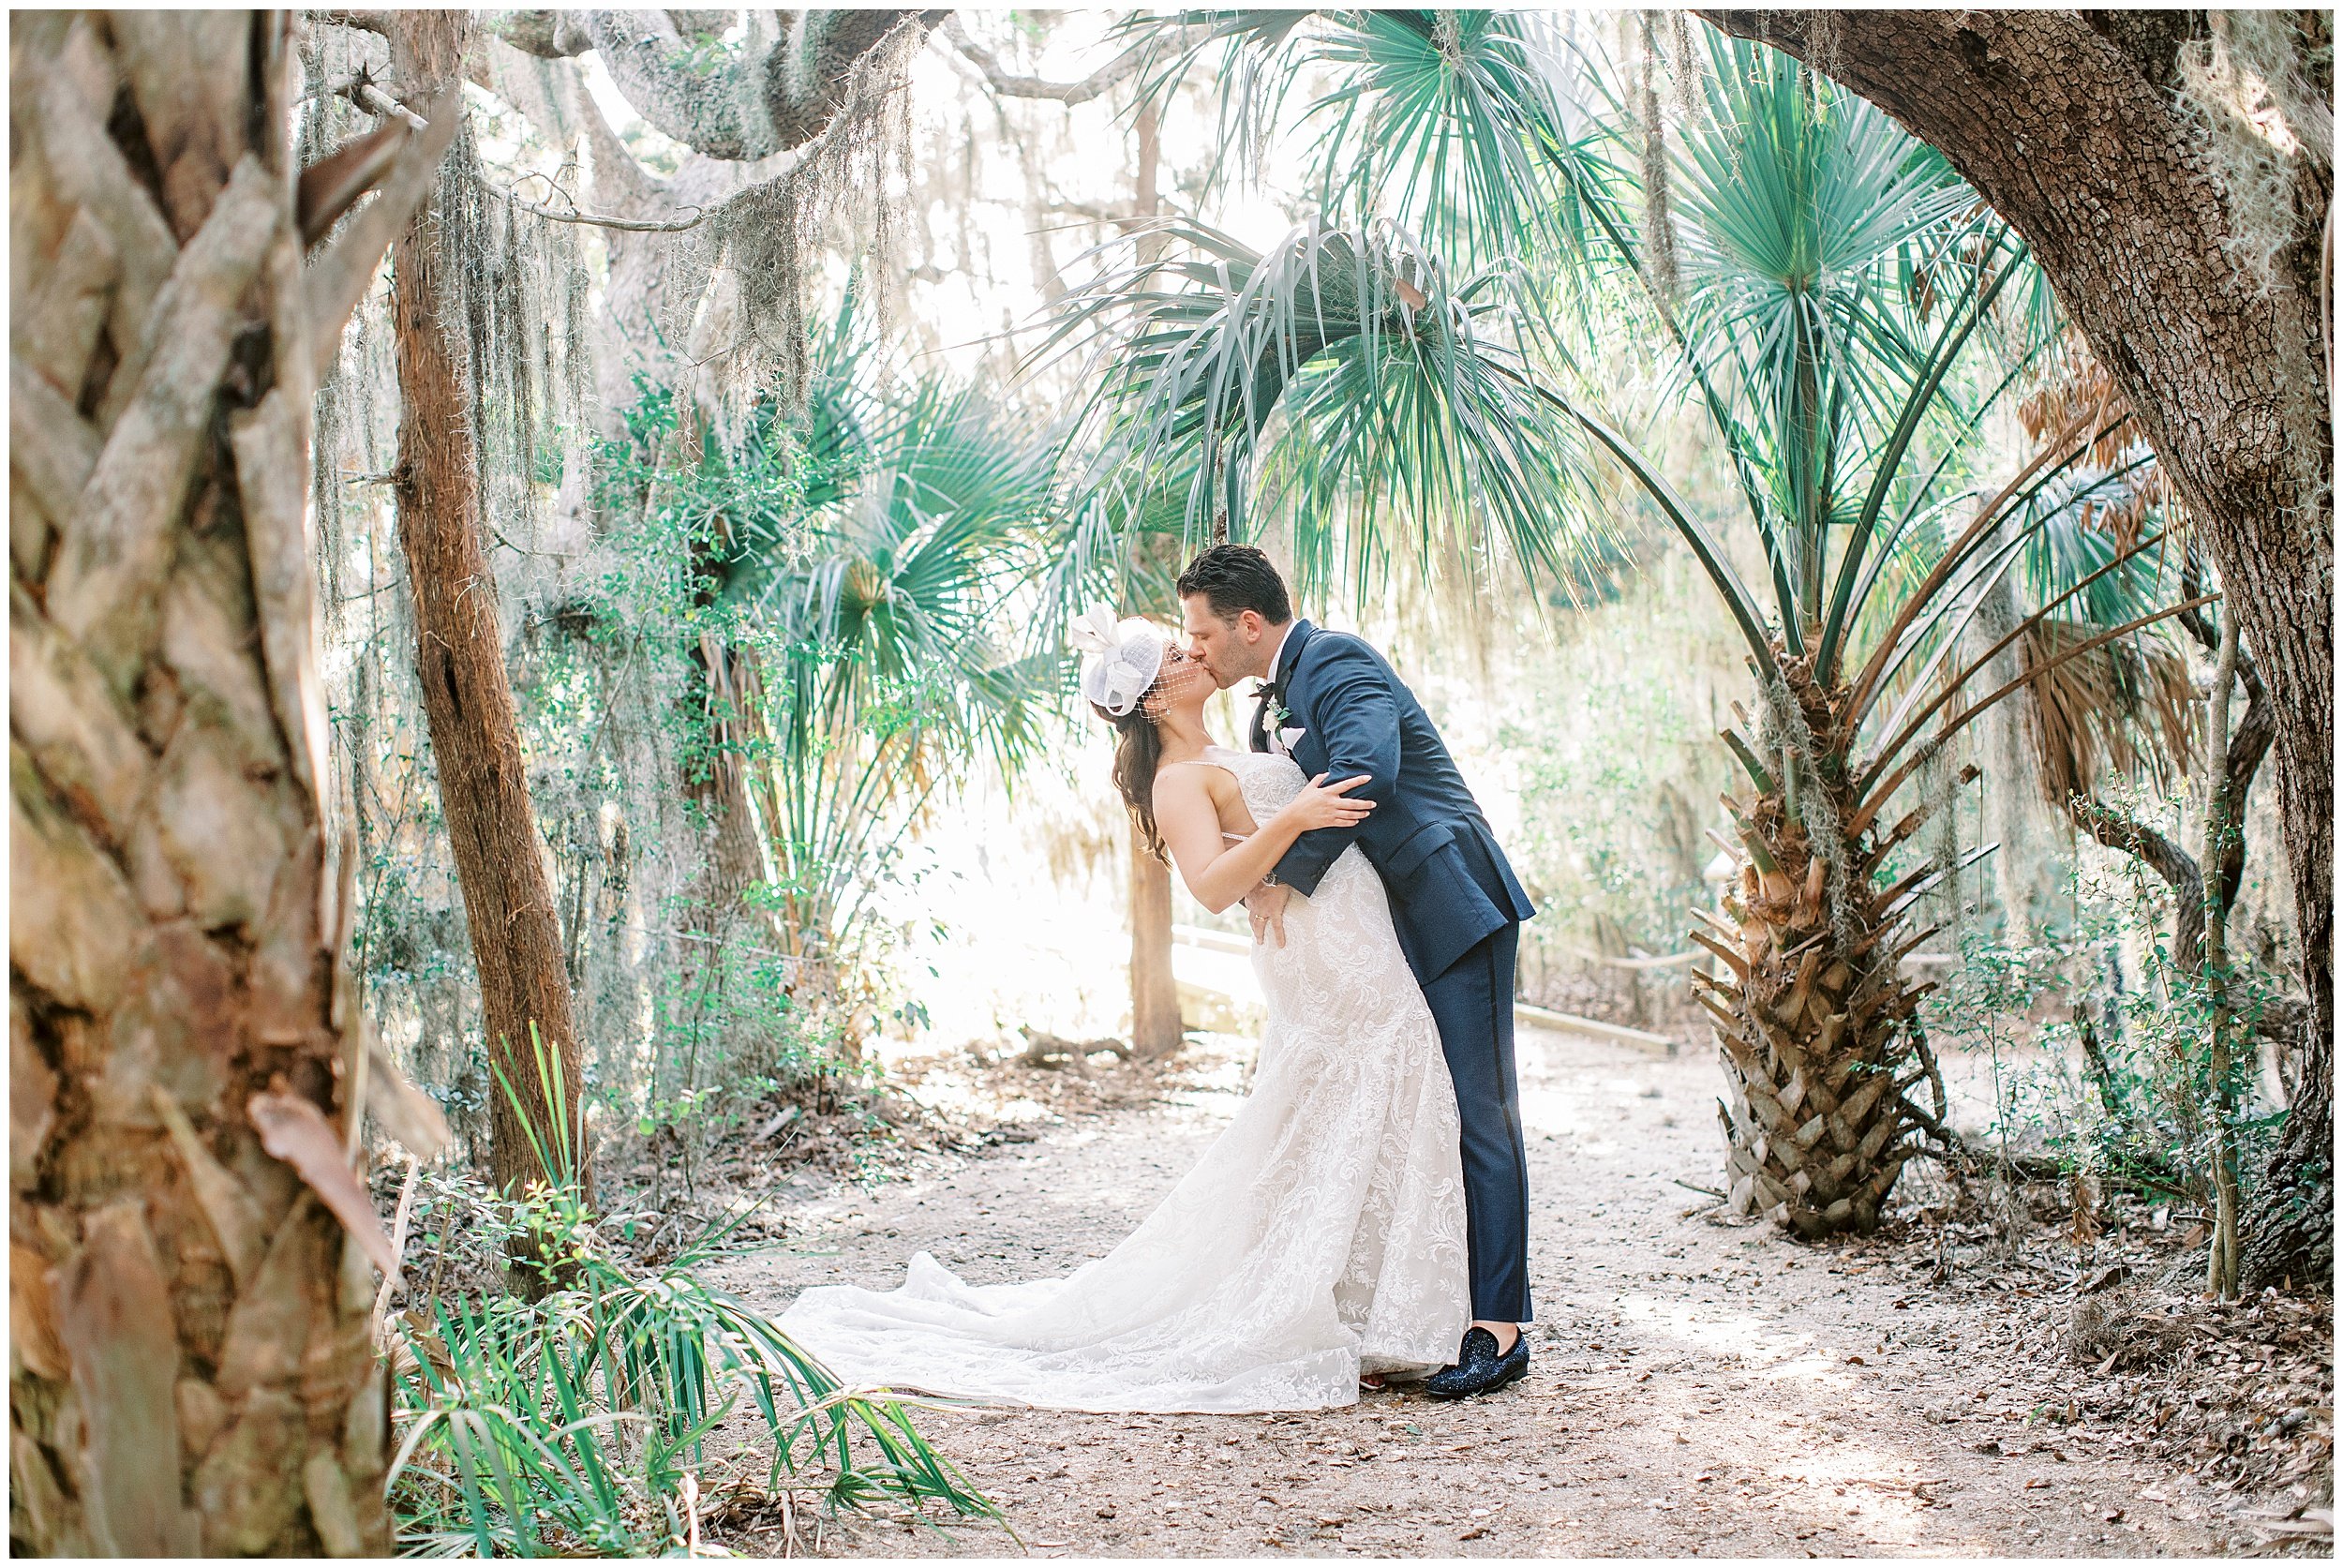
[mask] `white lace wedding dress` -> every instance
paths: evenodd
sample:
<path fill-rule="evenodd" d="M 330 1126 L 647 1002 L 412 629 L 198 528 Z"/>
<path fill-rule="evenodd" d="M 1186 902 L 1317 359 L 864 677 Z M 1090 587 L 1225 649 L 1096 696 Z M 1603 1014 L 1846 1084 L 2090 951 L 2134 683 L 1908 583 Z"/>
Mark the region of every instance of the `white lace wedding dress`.
<path fill-rule="evenodd" d="M 779 1321 L 783 1330 L 850 1384 L 1100 1411 L 1262 1411 L 1352 1404 L 1362 1373 L 1420 1374 L 1451 1362 L 1470 1317 L 1457 1109 L 1432 1018 L 1398 947 L 1380 879 L 1355 847 L 1339 857 L 1310 898 L 1289 901 L 1284 945 L 1252 949 L 1269 1016 L 1248 1097 L 1227 1129 L 1148 1218 L 1112 1250 L 1061 1279 L 972 1287 L 921 1250 L 900 1289 L 884 1292 L 845 1286 L 807 1289 Z M 1265 821 L 1299 790 L 1304 775 L 1289 757 L 1213 748 L 1206 759 L 1234 773 L 1255 822 Z"/>

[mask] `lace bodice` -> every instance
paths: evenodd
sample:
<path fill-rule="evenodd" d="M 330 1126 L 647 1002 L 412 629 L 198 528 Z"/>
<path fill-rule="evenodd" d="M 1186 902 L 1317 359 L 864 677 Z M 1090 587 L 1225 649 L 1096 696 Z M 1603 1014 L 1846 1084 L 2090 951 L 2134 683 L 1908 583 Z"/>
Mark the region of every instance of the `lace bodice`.
<path fill-rule="evenodd" d="M 1224 768 L 1235 777 L 1249 814 L 1257 826 L 1265 823 L 1293 799 L 1306 781 L 1300 766 L 1290 757 L 1271 753 L 1251 753 L 1208 744 L 1202 761 Z"/>
<path fill-rule="evenodd" d="M 806 1291 L 781 1320 L 781 1327 L 852 1383 L 1083 1410 L 1254 1411 L 1351 1404 L 1362 1372 L 1418 1373 L 1448 1362 L 1470 1318 L 1457 1107 L 1432 1017 L 1399 948 L 1380 880 L 1355 846 L 1339 857 L 1311 895 L 1289 901 L 1285 942 L 1251 949 L 1269 1015 L 1248 1098 L 1224 1134 L 1147 1219 L 1110 1253 L 1062 1279 L 972 1288 L 923 1250 L 913 1257 L 903 1287 L 885 1293 L 842 1285 Z M 1204 760 L 1232 773 L 1257 825 L 1274 816 L 1306 782 L 1290 757 L 1210 747 Z"/>

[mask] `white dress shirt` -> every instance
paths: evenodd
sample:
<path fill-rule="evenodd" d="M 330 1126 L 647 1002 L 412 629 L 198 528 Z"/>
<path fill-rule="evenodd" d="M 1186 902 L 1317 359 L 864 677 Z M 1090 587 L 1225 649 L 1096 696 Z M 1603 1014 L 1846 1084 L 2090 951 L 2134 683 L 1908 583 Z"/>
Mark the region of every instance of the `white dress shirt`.
<path fill-rule="evenodd" d="M 1264 734 L 1269 750 L 1281 755 L 1291 755 L 1290 743 L 1276 722 L 1274 712 L 1264 717 Z M 1298 622 L 1298 618 L 1287 623 L 1276 646 L 1273 650 L 1266 674 L 1261 678 L 1265 683 L 1276 680 L 1284 644 Z M 1277 709 L 1286 707 L 1281 698 L 1273 703 Z"/>

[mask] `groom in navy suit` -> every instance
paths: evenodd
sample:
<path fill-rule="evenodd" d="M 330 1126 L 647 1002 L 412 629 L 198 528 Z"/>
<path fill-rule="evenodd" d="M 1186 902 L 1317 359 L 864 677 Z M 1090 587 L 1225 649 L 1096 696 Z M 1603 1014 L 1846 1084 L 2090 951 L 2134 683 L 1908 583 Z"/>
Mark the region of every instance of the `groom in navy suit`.
<path fill-rule="evenodd" d="M 1378 651 L 1359 638 L 1293 620 L 1286 584 L 1262 551 L 1246 545 L 1217 545 L 1199 554 L 1178 579 L 1186 635 L 1221 688 L 1257 679 L 1251 748 L 1289 753 L 1306 775 L 1369 779 L 1351 797 L 1373 799 L 1378 808 L 1356 827 L 1306 832 L 1246 902 L 1257 939 L 1282 938 L 1282 912 L 1290 893 L 1309 897 L 1337 857 L 1354 843 L 1381 876 L 1400 945 L 1434 1016 L 1459 1103 L 1473 1321 L 1454 1365 L 1425 1381 L 1426 1393 L 1449 1398 L 1487 1392 L 1528 1372 L 1527 1179 L 1514 1060 L 1513 1006 L 1519 923 L 1534 912 L 1428 715 Z"/>

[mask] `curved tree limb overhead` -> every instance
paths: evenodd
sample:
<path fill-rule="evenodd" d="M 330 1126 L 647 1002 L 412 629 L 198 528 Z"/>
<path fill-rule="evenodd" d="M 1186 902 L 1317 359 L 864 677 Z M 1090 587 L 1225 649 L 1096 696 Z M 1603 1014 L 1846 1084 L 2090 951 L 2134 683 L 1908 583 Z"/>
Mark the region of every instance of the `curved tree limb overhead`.
<path fill-rule="evenodd" d="M 595 46 L 586 25 L 587 12 L 575 8 L 485 11 L 484 25 L 524 52 L 545 59 L 570 58 L 590 52 Z M 708 9 L 670 9 L 664 12 L 679 37 L 687 40 L 700 34 L 720 35 L 739 13 L 735 11 Z M 765 13 L 751 11 L 751 24 L 754 28 Z"/>
<path fill-rule="evenodd" d="M 834 119 L 854 65 L 907 17 L 930 26 L 946 13 L 887 9 L 811 9 L 792 14 L 780 33 L 769 32 L 761 11 L 750 10 L 750 33 L 739 50 L 711 57 L 698 40 L 714 12 L 594 9 L 582 11 L 520 10 L 488 13 L 487 28 L 521 51 L 548 59 L 598 52 L 622 96 L 655 129 L 709 157 L 743 162 L 801 145 L 821 132 Z"/>
<path fill-rule="evenodd" d="M 1054 82 L 1037 77 L 1013 74 L 1005 67 L 995 53 L 970 36 L 956 13 L 946 17 L 938 29 L 958 52 L 977 67 L 996 96 L 1055 100 L 1070 106 L 1093 100 L 1137 71 L 1147 52 L 1147 45 L 1134 45 L 1079 82 Z"/>
<path fill-rule="evenodd" d="M 545 59 L 566 59 L 590 52 L 594 45 L 583 23 L 584 13 L 578 10 L 487 10 L 480 13 L 483 28 L 527 54 Z"/>

